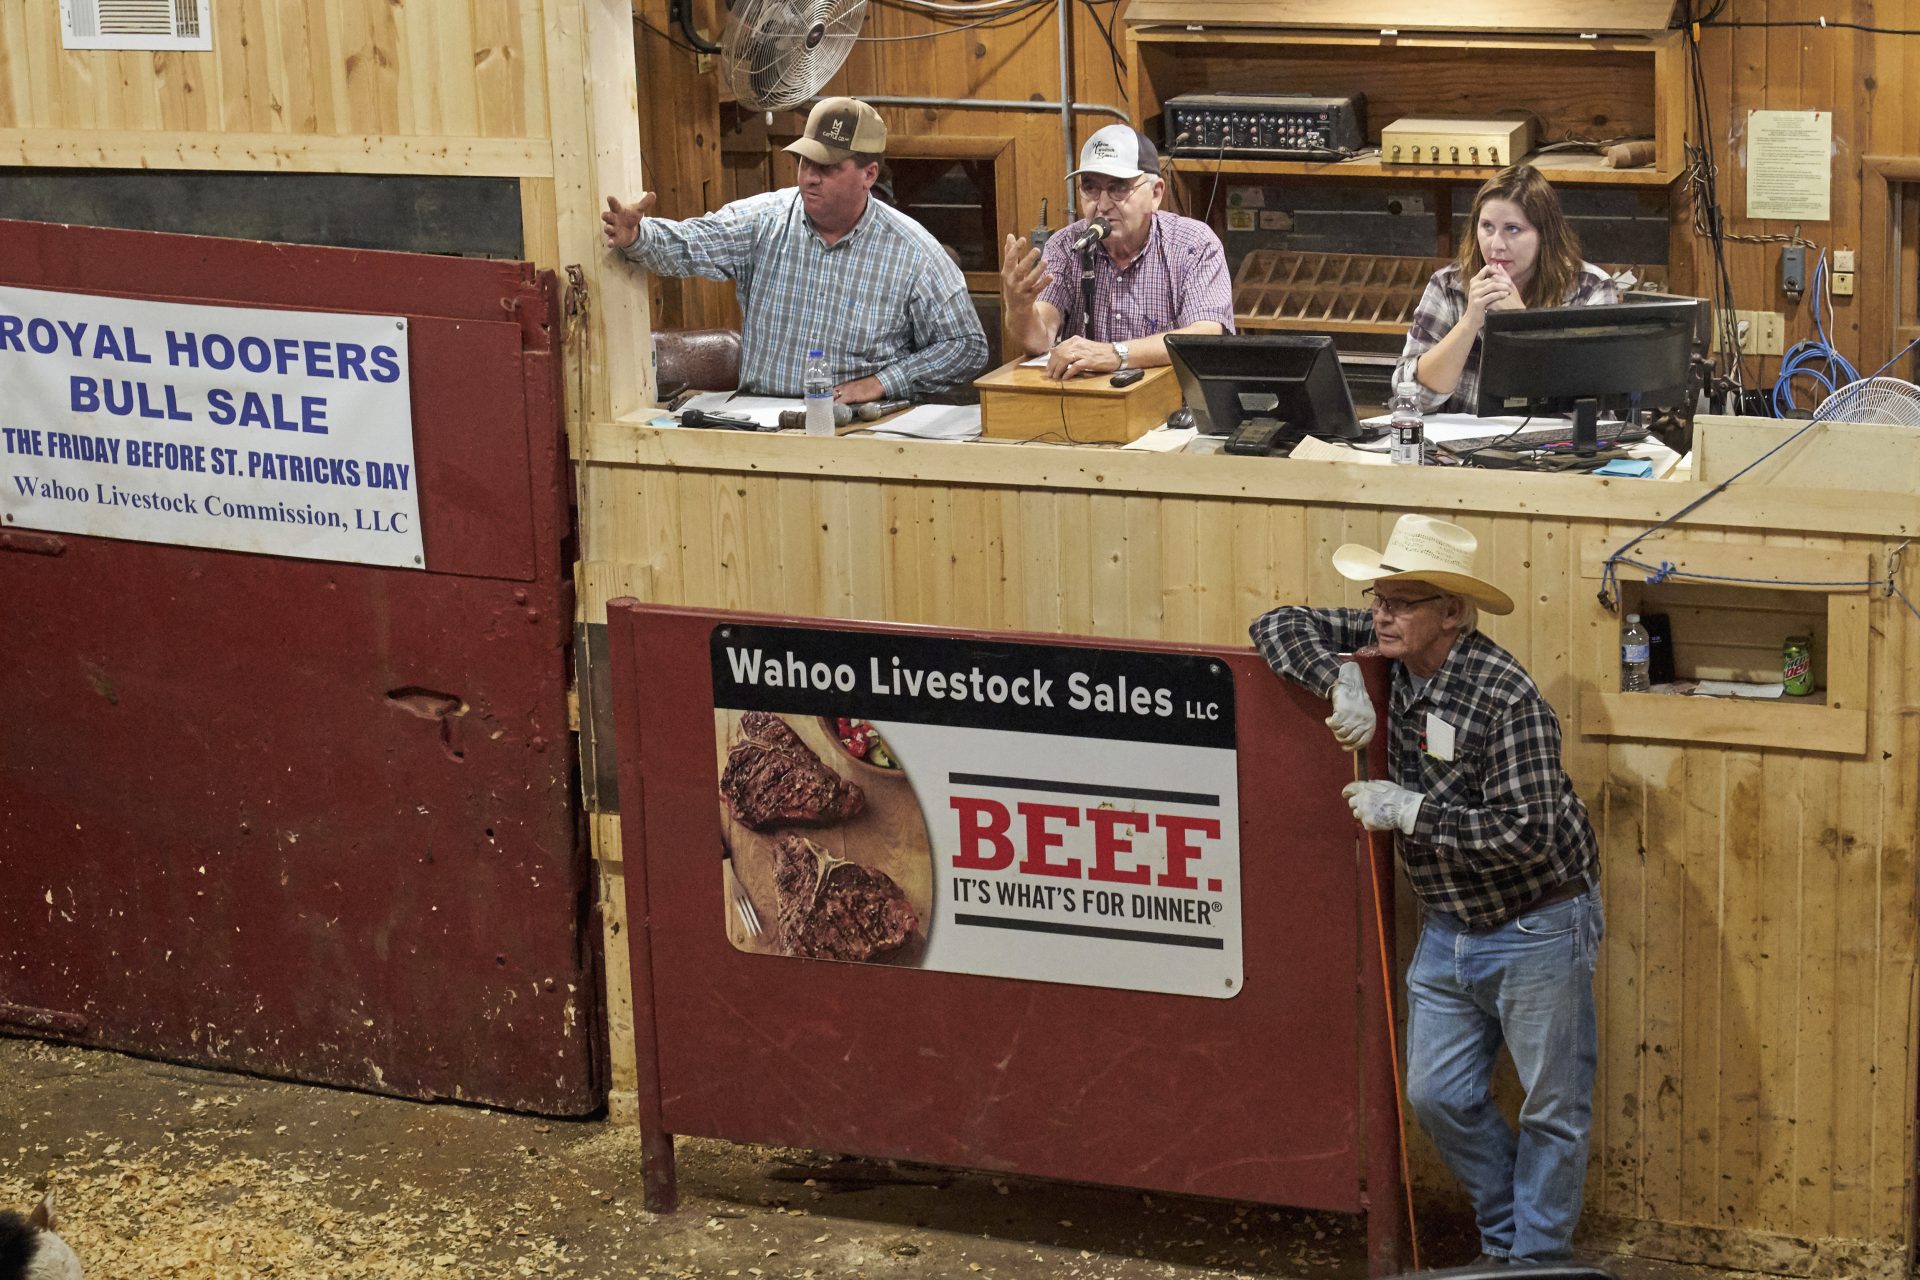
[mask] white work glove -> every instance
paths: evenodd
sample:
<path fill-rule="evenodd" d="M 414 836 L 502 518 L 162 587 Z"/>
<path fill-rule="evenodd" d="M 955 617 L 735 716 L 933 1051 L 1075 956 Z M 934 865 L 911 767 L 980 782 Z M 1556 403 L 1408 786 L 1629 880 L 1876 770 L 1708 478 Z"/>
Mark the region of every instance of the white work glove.
<path fill-rule="evenodd" d="M 1356 781 L 1343 786 L 1342 793 L 1348 800 L 1355 818 L 1368 829 L 1376 831 L 1397 830 L 1411 837 L 1424 796 L 1388 781 Z"/>
<path fill-rule="evenodd" d="M 1376 728 L 1376 712 L 1365 685 L 1361 670 L 1356 664 L 1350 662 L 1341 664 L 1338 676 L 1329 693 L 1333 712 L 1325 721 L 1342 747 L 1350 752 L 1362 748 L 1370 743 Z"/>

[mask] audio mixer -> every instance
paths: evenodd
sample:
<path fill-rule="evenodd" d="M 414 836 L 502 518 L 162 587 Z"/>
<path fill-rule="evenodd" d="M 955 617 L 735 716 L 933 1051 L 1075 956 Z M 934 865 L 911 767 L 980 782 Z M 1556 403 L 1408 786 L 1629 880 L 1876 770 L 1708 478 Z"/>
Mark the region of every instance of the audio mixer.
<path fill-rule="evenodd" d="M 1271 159 L 1324 159 L 1357 151 L 1365 146 L 1365 97 L 1359 94 L 1332 97 L 1241 93 L 1207 94 L 1190 93 L 1171 98 L 1164 104 L 1166 151 L 1171 155 Z"/>

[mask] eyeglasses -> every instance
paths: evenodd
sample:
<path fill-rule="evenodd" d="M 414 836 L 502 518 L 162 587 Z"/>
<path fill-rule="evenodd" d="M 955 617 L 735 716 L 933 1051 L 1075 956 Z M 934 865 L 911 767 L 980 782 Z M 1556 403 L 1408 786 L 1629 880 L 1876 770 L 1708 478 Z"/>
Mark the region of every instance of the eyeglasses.
<path fill-rule="evenodd" d="M 1368 607 L 1374 612 L 1390 618 L 1397 618 L 1407 614 L 1420 605 L 1443 599 L 1445 593 L 1437 593 L 1422 597 L 1406 599 L 1383 597 L 1374 588 L 1370 587 L 1363 590 L 1362 595 L 1367 599 Z"/>
<path fill-rule="evenodd" d="M 1107 183 L 1082 177 L 1079 181 L 1079 191 L 1083 198 L 1090 203 L 1106 197 L 1117 203 L 1123 201 L 1146 180 L 1144 175 L 1137 179 Z"/>

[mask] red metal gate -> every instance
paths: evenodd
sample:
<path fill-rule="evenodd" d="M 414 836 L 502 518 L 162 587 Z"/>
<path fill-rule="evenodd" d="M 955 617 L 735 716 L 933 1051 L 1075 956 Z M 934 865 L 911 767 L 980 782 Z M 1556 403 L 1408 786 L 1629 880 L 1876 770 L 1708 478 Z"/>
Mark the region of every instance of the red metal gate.
<path fill-rule="evenodd" d="M 417 1097 L 453 1097 L 558 1114 L 579 1114 L 601 1105 L 599 1002 L 586 854 L 576 826 L 566 698 L 570 625 L 569 522 L 553 281 L 525 265 L 0 221 L 0 284 L 76 293 L 407 316 L 425 572 L 0 528 L 0 1027 L 163 1057 Z"/>

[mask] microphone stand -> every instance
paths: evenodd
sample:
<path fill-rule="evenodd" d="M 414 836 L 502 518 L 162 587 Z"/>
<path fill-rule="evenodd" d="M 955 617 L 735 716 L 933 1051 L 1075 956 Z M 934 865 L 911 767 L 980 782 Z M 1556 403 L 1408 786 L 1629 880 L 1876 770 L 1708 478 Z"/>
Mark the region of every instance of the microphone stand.
<path fill-rule="evenodd" d="M 1082 311 L 1082 336 L 1092 341 L 1091 322 L 1095 300 L 1096 284 L 1094 262 L 1094 252 L 1100 240 L 1089 240 L 1080 250 L 1080 288 Z"/>

